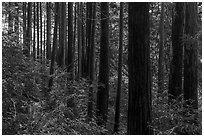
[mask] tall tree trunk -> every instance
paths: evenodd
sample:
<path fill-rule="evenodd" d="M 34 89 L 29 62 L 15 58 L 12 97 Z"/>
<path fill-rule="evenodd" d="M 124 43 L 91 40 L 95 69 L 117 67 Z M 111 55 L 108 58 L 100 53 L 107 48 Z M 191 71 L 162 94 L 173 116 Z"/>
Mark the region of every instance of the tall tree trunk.
<path fill-rule="evenodd" d="M 183 52 L 183 48 L 182 39 L 184 32 L 184 27 L 185 9 L 185 3 L 177 3 L 176 2 L 174 19 L 172 19 L 172 44 L 173 52 L 172 59 L 170 67 L 169 87 L 169 103 L 173 103 L 171 102 L 175 99 L 181 100 L 182 88 L 182 70 Z"/>
<path fill-rule="evenodd" d="M 64 49 L 65 45 L 66 31 L 66 4 L 65 2 L 61 2 L 61 5 L 60 8 L 61 6 L 60 15 L 61 13 L 60 17 L 60 21 L 61 19 L 60 24 L 60 29 L 59 40 L 59 44 L 58 59 L 58 63 L 59 67 L 63 67 L 64 63 Z"/>
<path fill-rule="evenodd" d="M 17 38 L 17 42 L 19 43 L 19 33 L 20 35 L 19 30 L 19 17 L 20 13 L 19 12 L 19 8 L 16 9 L 17 15 L 15 15 L 15 27 L 14 27 Z M 18 2 L 15 2 L 15 6 L 19 7 Z"/>
<path fill-rule="evenodd" d="M 164 90 L 164 2 L 161 2 L 161 10 L 160 19 L 159 34 L 160 38 L 159 45 L 159 61 L 158 76 L 158 93 L 162 93 Z"/>
<path fill-rule="evenodd" d="M 77 73 L 77 68 L 75 64 L 76 64 L 75 61 L 75 51 L 77 46 L 76 45 L 77 28 L 77 6 L 75 5 L 77 5 L 75 2 L 74 12 L 75 10 L 74 15 L 75 13 L 74 18 L 74 36 L 73 40 L 74 38 L 73 43 L 73 62 L 74 60 L 73 65 L 73 78 L 74 80 Z"/>
<path fill-rule="evenodd" d="M 50 60 L 51 58 L 51 14 L 50 3 L 49 1 L 46 5 L 47 19 L 47 39 L 46 42 L 47 40 L 46 46 L 47 44 L 47 59 Z"/>
<path fill-rule="evenodd" d="M 150 71 L 150 61 L 149 57 L 150 52 L 149 37 L 150 32 L 149 27 L 149 3 L 129 3 L 128 12 L 128 27 L 129 37 L 128 56 L 129 86 L 128 115 L 127 130 L 127 134 L 134 135 L 132 134 L 139 135 L 146 135 L 151 134 L 151 129 L 149 125 L 151 122 L 151 90 L 150 75 L 149 77 Z"/>
<path fill-rule="evenodd" d="M 51 79 L 50 77 L 48 88 L 49 88 L 48 90 L 48 94 L 51 90 L 51 88 L 53 84 L 53 78 L 52 76 L 54 72 L 54 67 L 55 57 L 57 46 L 57 41 L 58 43 L 57 38 L 58 25 L 59 21 L 58 23 L 59 19 L 58 21 L 59 11 L 59 7 L 60 7 L 58 2 L 55 2 L 55 22 L 54 31 L 53 44 L 52 49 L 51 62 L 50 71 Z"/>
<path fill-rule="evenodd" d="M 84 20 L 86 17 L 84 13 L 84 5 L 82 2 L 80 6 L 81 6 L 81 33 L 82 47 L 82 77 L 86 78 L 87 76 L 87 71 L 86 73 L 87 68 L 87 64 L 86 59 L 87 59 L 86 52 L 86 40 L 85 36 L 86 38 L 85 29 L 85 20 Z"/>
<path fill-rule="evenodd" d="M 40 56 L 41 54 L 40 58 L 40 62 L 43 63 L 43 33 L 42 29 L 43 31 L 42 27 L 43 23 L 42 22 L 42 3 L 41 1 L 39 7 L 40 5 Z"/>
<path fill-rule="evenodd" d="M 43 53 L 44 57 L 43 55 L 44 65 L 46 62 L 46 49 L 47 51 L 46 44 L 46 18 L 44 13 L 44 19 L 43 17 L 44 21 L 44 25 L 43 23 L 44 31 L 44 35 L 43 44 L 44 48 L 43 46 L 44 52 Z"/>
<path fill-rule="evenodd" d="M 26 37 L 27 31 L 26 33 L 27 23 L 26 11 L 27 7 L 26 9 L 27 5 L 27 3 L 25 2 L 23 2 L 23 54 L 24 52 L 25 56 L 28 51 L 27 47 L 25 46 L 27 46 L 26 43 Z M 9 30 L 11 30 L 10 28 Z"/>
<path fill-rule="evenodd" d="M 79 79 L 82 75 L 82 40 L 81 35 L 82 37 L 81 33 L 82 35 L 81 30 L 81 22 L 82 24 L 81 20 L 82 22 L 81 9 L 81 5 L 80 7 L 81 3 L 79 3 L 77 4 L 78 14 L 77 27 L 78 33 L 77 31 L 78 37 L 78 77 Z"/>
<path fill-rule="evenodd" d="M 115 114 L 114 132 L 117 133 L 119 132 L 119 126 L 120 110 L 120 102 L 121 90 L 122 70 L 122 60 L 123 56 L 122 58 L 123 54 L 122 56 L 123 52 L 123 2 L 121 2 L 120 5 L 120 21 L 119 28 L 120 28 L 119 32 L 120 30 L 119 35 L 119 50 L 118 65 L 118 78 L 117 93 L 116 99 Z"/>
<path fill-rule="evenodd" d="M 100 56 L 99 77 L 99 81 L 98 79 L 99 84 L 97 96 L 97 117 L 97 121 L 98 125 L 100 125 L 105 126 L 107 121 L 108 109 L 109 88 L 109 6 L 108 8 L 109 4 L 108 2 L 102 2 L 101 5 L 101 35 Z"/>
<path fill-rule="evenodd" d="M 8 33 L 11 34 L 13 32 L 13 15 L 12 14 L 14 14 L 12 13 L 12 10 L 9 10 L 9 16 L 8 16 Z M 9 8 L 12 8 L 12 3 L 11 2 L 9 2 Z M 24 5 L 23 5 L 23 13 L 24 13 L 24 10 L 26 10 L 26 9 L 24 9 Z M 25 15 L 23 14 L 23 15 Z"/>
<path fill-rule="evenodd" d="M 30 53 L 30 48 L 32 36 L 32 26 L 31 28 L 32 24 L 32 20 L 31 22 L 32 16 L 32 3 L 30 2 L 28 2 L 27 13 L 27 23 L 26 27 L 27 25 L 26 34 L 26 44 L 25 42 L 26 46 L 24 50 L 24 54 L 28 57 Z"/>
<path fill-rule="evenodd" d="M 37 2 L 37 58 L 39 62 L 40 56 L 40 41 L 39 28 L 39 2 Z"/>
<path fill-rule="evenodd" d="M 34 41 L 36 41 L 35 37 L 35 33 L 36 21 L 36 16 L 35 11 L 36 13 L 35 6 L 35 2 L 32 4 L 34 5 L 33 10 L 33 20 L 34 18 L 33 23 L 33 58 L 35 61 L 35 56 L 36 52 L 35 47 L 36 42 Z"/>
<path fill-rule="evenodd" d="M 73 79 L 74 68 L 73 51 L 74 46 L 73 43 L 73 4 L 74 3 L 70 2 L 68 4 L 68 54 L 67 52 L 68 56 L 68 64 L 67 62 L 68 67 L 67 70 L 70 74 L 70 79 Z"/>
<path fill-rule="evenodd" d="M 88 56 L 89 60 L 88 64 L 89 72 L 89 78 L 90 84 L 89 91 L 88 108 L 88 121 L 90 121 L 93 117 L 93 86 L 95 78 L 94 76 L 95 76 L 94 72 L 95 68 L 95 31 L 96 21 L 95 23 L 96 15 L 96 3 L 92 2 L 93 3 L 87 3 L 87 10 L 88 14 L 87 15 L 87 26 L 85 27 L 90 28 L 86 31 L 87 34 L 87 31 L 89 32 L 87 36 L 87 46 L 91 47 L 90 48 L 87 52 L 87 53 L 89 52 Z"/>
<path fill-rule="evenodd" d="M 190 105 L 190 108 L 197 109 L 198 109 L 198 93 L 197 89 L 198 83 L 198 74 L 197 76 L 198 70 L 198 52 L 197 54 L 198 44 L 196 39 L 197 27 L 197 19 L 198 21 L 197 12 L 197 4 L 196 2 L 192 2 L 190 3 L 186 3 L 186 7 L 185 30 L 185 34 L 187 35 L 187 39 L 189 39 L 187 43 L 185 43 L 184 52 L 184 100 L 187 101 L 187 105 Z"/>

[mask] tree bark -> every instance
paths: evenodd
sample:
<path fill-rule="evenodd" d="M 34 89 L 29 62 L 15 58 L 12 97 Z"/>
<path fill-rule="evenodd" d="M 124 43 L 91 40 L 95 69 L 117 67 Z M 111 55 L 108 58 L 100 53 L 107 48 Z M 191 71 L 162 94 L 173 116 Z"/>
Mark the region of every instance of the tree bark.
<path fill-rule="evenodd" d="M 88 30 L 88 33 L 90 35 L 87 35 L 87 46 L 91 47 L 90 48 L 90 50 L 88 50 L 89 54 L 88 55 L 89 60 L 88 65 L 89 71 L 89 85 L 90 83 L 89 91 L 88 108 L 88 120 L 90 121 L 93 117 L 93 90 L 94 90 L 93 86 L 95 78 L 94 76 L 95 76 L 94 72 L 95 68 L 95 33 L 96 21 L 95 23 L 96 15 L 96 3 L 92 2 L 93 3 L 87 3 L 87 13 L 88 11 L 87 18 L 87 25 L 86 27 L 90 28 L 88 29 L 87 28 L 86 34 Z"/>
<path fill-rule="evenodd" d="M 149 36 L 150 32 L 149 27 L 149 3 L 129 3 L 128 12 L 129 17 L 128 18 L 128 24 L 129 40 L 128 51 L 129 85 L 129 90 L 128 111 L 127 134 L 131 135 L 135 134 L 136 135 L 147 135 L 152 133 L 149 124 L 151 124 L 151 96 L 150 63 L 149 55 L 150 53 Z"/>
<path fill-rule="evenodd" d="M 51 88 L 53 84 L 53 78 L 52 76 L 54 72 L 54 67 L 55 57 L 57 45 L 58 40 L 57 42 L 57 38 L 58 25 L 59 21 L 58 23 L 59 19 L 58 21 L 59 11 L 59 3 L 57 2 L 55 2 L 55 20 L 54 33 L 53 42 L 52 51 L 51 60 L 50 73 L 51 77 L 49 81 L 48 88 L 49 88 L 48 90 L 48 94 L 51 90 Z"/>
<path fill-rule="evenodd" d="M 43 31 L 42 27 L 43 23 L 42 22 L 42 3 L 41 1 L 39 7 L 40 5 L 40 56 L 41 54 L 40 58 L 40 62 L 43 63 L 43 33 L 42 29 Z"/>
<path fill-rule="evenodd" d="M 65 2 L 61 2 L 61 7 L 60 5 L 61 9 L 60 14 L 61 14 L 60 19 L 61 20 L 60 24 L 60 28 L 59 41 L 59 46 L 58 59 L 58 63 L 59 67 L 63 67 L 64 63 L 64 50 L 65 44 L 66 32 L 66 28 L 65 30 L 66 26 L 66 4 Z"/>
<path fill-rule="evenodd" d="M 46 8 L 47 12 L 46 10 L 47 14 L 47 44 L 46 42 L 47 48 L 47 59 L 50 60 L 51 58 L 51 15 L 50 2 L 46 3 Z"/>
<path fill-rule="evenodd" d="M 37 58 L 39 62 L 40 56 L 40 41 L 39 28 L 39 2 L 37 2 L 37 12 L 36 10 L 37 14 Z"/>
<path fill-rule="evenodd" d="M 74 68 L 73 51 L 74 46 L 73 45 L 73 4 L 74 3 L 70 2 L 68 4 L 68 21 L 69 19 L 68 24 L 68 54 L 67 52 L 68 56 L 67 70 L 70 74 L 70 79 L 73 79 Z"/>
<path fill-rule="evenodd" d="M 101 5 L 101 36 L 100 55 L 99 74 L 99 78 L 98 80 L 99 84 L 97 96 L 97 117 L 97 121 L 98 125 L 105 126 L 106 126 L 108 111 L 108 107 L 109 89 L 109 7 L 109 3 L 105 2 L 102 2 Z"/>
<path fill-rule="evenodd" d="M 82 40 L 81 35 L 82 37 L 81 28 L 81 23 L 82 19 L 81 16 L 82 18 L 81 13 L 81 5 L 80 7 L 81 3 L 78 3 L 77 5 L 78 13 L 77 28 L 78 33 L 77 31 L 78 39 L 78 77 L 79 79 L 82 75 Z"/>
<path fill-rule="evenodd" d="M 169 87 L 169 103 L 172 103 L 174 99 L 179 101 L 181 100 L 182 88 L 182 69 L 183 53 L 183 49 L 182 38 L 184 33 L 184 29 L 185 7 L 185 3 L 176 3 L 175 10 L 175 16 L 172 20 L 172 44 L 173 52 L 172 59 L 170 67 Z"/>
<path fill-rule="evenodd" d="M 186 3 L 186 14 L 185 23 L 186 21 L 185 28 L 185 33 L 187 36 L 188 41 L 185 43 L 184 52 L 184 99 L 189 107 L 193 109 L 198 109 L 198 93 L 197 89 L 198 83 L 198 74 L 197 76 L 198 70 L 198 55 L 197 48 L 198 50 L 198 45 L 196 37 L 197 29 L 197 4 L 196 2 L 192 2 L 190 3 Z"/>
<path fill-rule="evenodd" d="M 30 54 L 30 48 L 32 36 L 32 26 L 31 28 L 32 24 L 32 20 L 31 22 L 32 18 L 32 3 L 30 2 L 28 2 L 27 13 L 27 23 L 26 27 L 27 25 L 26 36 L 26 44 L 25 42 L 26 46 L 25 55 L 28 57 Z"/>
<path fill-rule="evenodd" d="M 36 41 L 35 43 L 36 40 L 35 35 L 36 21 L 36 13 L 35 15 L 36 9 L 35 10 L 36 6 L 34 5 L 36 5 L 34 1 L 33 6 L 34 4 L 33 9 L 33 20 L 34 18 L 33 23 L 33 58 L 35 61 L 35 57 L 36 51 L 35 47 Z"/>
<path fill-rule="evenodd" d="M 119 131 L 119 125 L 120 121 L 119 123 L 120 115 L 120 103 L 121 91 L 122 75 L 122 62 L 123 54 L 122 56 L 123 52 L 123 2 L 121 2 L 120 5 L 120 19 L 119 30 L 120 28 L 119 37 L 119 50 L 118 65 L 118 78 L 117 93 L 116 99 L 115 114 L 114 132 L 114 133 L 118 133 Z"/>

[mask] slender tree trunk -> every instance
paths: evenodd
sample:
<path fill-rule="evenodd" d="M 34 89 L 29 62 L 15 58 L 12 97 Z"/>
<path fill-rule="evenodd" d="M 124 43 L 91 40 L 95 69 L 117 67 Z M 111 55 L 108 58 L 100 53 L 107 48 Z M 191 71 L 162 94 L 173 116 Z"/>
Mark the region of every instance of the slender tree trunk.
<path fill-rule="evenodd" d="M 13 32 L 13 15 L 12 15 L 12 10 L 9 11 L 9 16 L 8 16 L 8 33 L 11 34 Z M 12 3 L 11 2 L 9 2 L 9 8 L 12 8 Z M 24 7 L 23 7 L 23 13 L 24 13 L 24 10 L 26 10 L 26 9 L 24 9 Z M 24 6 L 24 5 L 23 5 Z"/>
<path fill-rule="evenodd" d="M 81 13 L 81 5 L 80 7 L 81 3 L 78 3 L 77 7 L 78 9 L 78 18 L 77 22 L 78 34 L 78 77 L 79 79 L 82 75 L 82 40 L 81 35 L 82 37 L 81 32 L 81 24 L 82 20 L 81 16 L 82 18 Z"/>
<path fill-rule="evenodd" d="M 73 78 L 74 80 L 77 72 L 77 68 L 75 64 L 76 64 L 75 61 L 75 52 L 76 48 L 74 47 L 77 47 L 76 44 L 77 28 L 77 11 L 76 13 L 77 9 L 76 2 L 75 4 L 74 11 L 75 11 L 74 15 L 75 13 L 74 18 L 74 36 L 73 40 L 74 38 L 73 45 L 73 62 L 74 60 L 73 65 L 74 65 L 73 68 Z"/>
<path fill-rule="evenodd" d="M 36 21 L 36 16 L 35 11 L 36 13 L 35 7 L 36 3 L 35 5 L 35 1 L 33 4 L 34 5 L 33 10 L 33 20 L 34 18 L 33 23 L 33 58 L 35 61 L 35 56 L 36 52 L 35 47 L 36 42 L 34 41 L 36 41 L 35 36 L 35 31 L 36 23 L 35 25 Z"/>
<path fill-rule="evenodd" d="M 27 55 L 28 50 L 26 46 L 27 46 L 26 41 L 26 37 L 27 31 L 26 33 L 27 23 L 26 11 L 27 7 L 26 9 L 27 5 L 27 3 L 25 2 L 23 2 L 23 52 L 27 57 L 26 53 Z M 10 28 L 9 30 L 11 30 Z"/>
<path fill-rule="evenodd" d="M 61 13 L 60 18 L 61 22 L 60 23 L 60 29 L 59 40 L 59 44 L 58 59 L 58 63 L 59 67 L 63 67 L 64 63 L 64 52 L 66 33 L 66 28 L 65 30 L 66 26 L 66 4 L 65 2 L 61 2 L 61 6 L 60 6 L 61 8 L 60 15 Z"/>
<path fill-rule="evenodd" d="M 102 2 L 101 5 L 101 35 L 100 56 L 99 77 L 99 81 L 98 79 L 99 84 L 97 96 L 97 111 L 96 115 L 97 117 L 97 121 L 98 125 L 100 125 L 105 126 L 107 121 L 108 109 L 109 88 L 109 7 L 109 3 L 105 2 Z"/>
<path fill-rule="evenodd" d="M 82 2 L 80 6 L 81 12 L 81 33 L 82 47 L 82 56 L 81 54 L 82 58 L 82 77 L 86 78 L 87 75 L 86 70 L 87 66 L 86 62 L 87 64 L 86 59 L 87 59 L 86 56 L 87 58 L 86 53 L 86 43 L 85 38 L 86 40 L 85 35 L 85 30 L 84 19 L 86 18 L 84 14 L 84 10 L 83 6 L 84 8 L 83 4 L 84 5 Z"/>
<path fill-rule="evenodd" d="M 183 48 L 182 39 L 184 32 L 184 27 L 185 9 L 185 3 L 176 3 L 174 19 L 172 21 L 172 46 L 173 50 L 172 61 L 170 67 L 169 87 L 169 103 L 173 103 L 171 102 L 175 99 L 181 100 L 182 88 L 182 70 L 183 52 Z"/>
<path fill-rule="evenodd" d="M 119 126 L 120 110 L 120 102 L 121 90 L 122 70 L 122 60 L 123 56 L 122 58 L 123 54 L 122 56 L 123 52 L 123 2 L 121 2 L 120 5 L 120 21 L 119 28 L 120 28 L 119 32 L 120 30 L 119 35 L 119 54 L 118 61 L 119 59 L 118 64 L 118 78 L 117 93 L 116 100 L 115 115 L 114 131 L 114 133 L 118 133 L 119 131 Z"/>
<path fill-rule="evenodd" d="M 43 24 L 44 28 L 44 39 L 43 43 L 44 49 L 43 47 L 44 50 L 44 54 L 43 52 L 44 57 L 43 55 L 44 64 L 46 64 L 46 49 L 47 51 L 46 44 L 46 18 L 44 13 L 44 26 Z"/>
<path fill-rule="evenodd" d="M 47 39 L 46 42 L 47 40 L 46 46 L 47 44 L 47 59 L 50 60 L 51 58 L 51 15 L 50 2 L 49 2 L 47 3 L 46 4 L 47 19 Z"/>
<path fill-rule="evenodd" d="M 159 45 L 159 61 L 158 76 L 158 93 L 162 93 L 164 90 L 164 2 L 161 2 L 161 12 L 160 19 L 159 34 L 160 38 Z"/>
<path fill-rule="evenodd" d="M 50 77 L 48 88 L 49 88 L 48 93 L 51 91 L 51 88 L 53 84 L 53 78 L 52 76 L 54 72 L 54 67 L 55 57 L 57 46 L 57 41 L 58 43 L 57 38 L 58 25 L 59 21 L 58 23 L 59 19 L 58 21 L 59 11 L 59 7 L 60 7 L 58 2 L 55 2 L 55 22 L 54 31 L 53 44 L 52 49 L 51 62 L 50 71 L 51 79 Z"/>
<path fill-rule="evenodd" d="M 128 54 L 128 58 L 129 86 L 128 115 L 127 130 L 127 134 L 132 135 L 147 135 L 152 133 L 149 124 L 151 124 L 151 89 L 150 84 L 151 86 L 150 79 L 150 61 L 149 56 L 150 52 L 149 37 L 150 32 L 149 27 L 149 3 L 129 3 L 128 12 L 128 29 L 129 35 Z"/>
<path fill-rule="evenodd" d="M 25 45 L 26 43 L 26 48 L 24 50 L 24 54 L 28 57 L 30 53 L 30 48 L 32 36 L 32 26 L 31 28 L 32 24 L 31 20 L 32 18 L 32 3 L 30 2 L 28 2 L 27 13 L 27 23 L 26 27 L 27 25 L 26 34 L 26 41 Z"/>
<path fill-rule="evenodd" d="M 41 1 L 39 7 L 40 5 L 40 56 L 41 54 L 40 58 L 40 62 L 43 63 L 43 33 L 42 29 L 43 31 L 42 27 L 43 23 L 42 22 L 42 3 Z"/>
<path fill-rule="evenodd" d="M 184 99 L 186 102 L 187 100 L 186 105 L 190 106 L 190 108 L 194 109 L 198 109 L 198 89 L 197 91 L 198 85 L 198 61 L 198 54 L 197 50 L 198 48 L 198 44 L 196 39 L 197 27 L 197 19 L 198 21 L 197 12 L 197 4 L 196 2 L 192 2 L 190 3 L 186 3 L 186 7 L 185 30 L 185 35 L 186 33 L 187 37 L 189 40 L 186 44 L 185 42 L 184 53 Z"/>
<path fill-rule="evenodd" d="M 39 28 L 39 2 L 37 2 L 37 58 L 39 62 L 40 56 L 40 41 Z"/>
<path fill-rule="evenodd" d="M 19 42 L 19 16 L 17 16 L 21 13 L 19 13 L 19 8 L 16 9 L 17 15 L 16 14 L 15 16 L 15 26 L 14 27 L 17 38 L 18 44 Z M 15 2 L 15 6 L 19 7 L 18 2 Z"/>
<path fill-rule="evenodd" d="M 68 4 L 68 20 L 69 18 L 68 25 L 68 66 L 67 70 L 70 74 L 70 79 L 73 79 L 74 68 L 74 64 L 73 55 L 74 57 L 73 52 L 73 46 L 74 48 L 73 43 L 73 4 L 74 3 L 70 2 Z"/>

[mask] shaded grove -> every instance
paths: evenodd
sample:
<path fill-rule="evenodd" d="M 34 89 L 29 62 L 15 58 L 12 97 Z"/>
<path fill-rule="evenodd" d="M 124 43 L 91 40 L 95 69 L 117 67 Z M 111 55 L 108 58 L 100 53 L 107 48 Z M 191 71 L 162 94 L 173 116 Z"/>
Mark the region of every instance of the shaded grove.
<path fill-rule="evenodd" d="M 198 135 L 202 134 L 202 3 L 196 2 L 174 2 L 139 2 L 135 3 L 119 2 L 2 2 L 2 134 L 9 135 L 103 135 L 117 134 L 122 135 Z"/>

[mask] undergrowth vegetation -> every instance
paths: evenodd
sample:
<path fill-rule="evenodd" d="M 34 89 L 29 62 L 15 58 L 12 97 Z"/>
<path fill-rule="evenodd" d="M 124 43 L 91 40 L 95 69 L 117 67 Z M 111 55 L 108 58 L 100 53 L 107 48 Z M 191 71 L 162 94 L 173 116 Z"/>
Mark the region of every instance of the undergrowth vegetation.
<path fill-rule="evenodd" d="M 117 77 L 114 75 L 110 87 L 111 87 L 109 99 L 109 116 L 107 126 L 106 128 L 98 126 L 95 117 L 91 121 L 87 121 L 87 108 L 89 85 L 89 81 L 86 79 L 69 80 L 69 75 L 65 69 L 59 68 L 55 64 L 55 73 L 51 76 L 49 74 L 49 68 L 50 64 L 49 62 L 45 65 L 24 56 L 20 47 L 16 41 L 12 42 L 12 36 L 9 40 L 3 37 L 2 55 L 3 59 L 2 70 L 2 98 L 3 96 L 2 105 L 2 128 L 3 134 L 11 134 L 44 135 L 42 134 L 51 135 L 86 135 L 109 134 L 113 133 L 112 128 L 113 130 L 115 107 L 115 101 Z M 201 92 L 199 92 L 199 108 L 197 112 L 181 106 L 186 103 L 182 101 L 176 101 L 169 105 L 168 100 L 168 93 L 166 91 L 159 95 L 156 94 L 157 89 L 153 87 L 152 113 L 153 111 L 152 122 L 149 126 L 151 126 L 155 134 L 169 135 L 180 134 L 202 134 L 202 117 Z M 127 88 L 128 84 L 124 79 L 123 84 L 123 90 L 121 98 L 121 119 L 120 134 L 126 134 L 128 92 Z M 54 83 L 50 92 L 51 93 L 47 93 L 48 89 L 48 82 L 51 77 L 53 77 Z M 98 85 L 90 85 L 94 87 Z"/>

